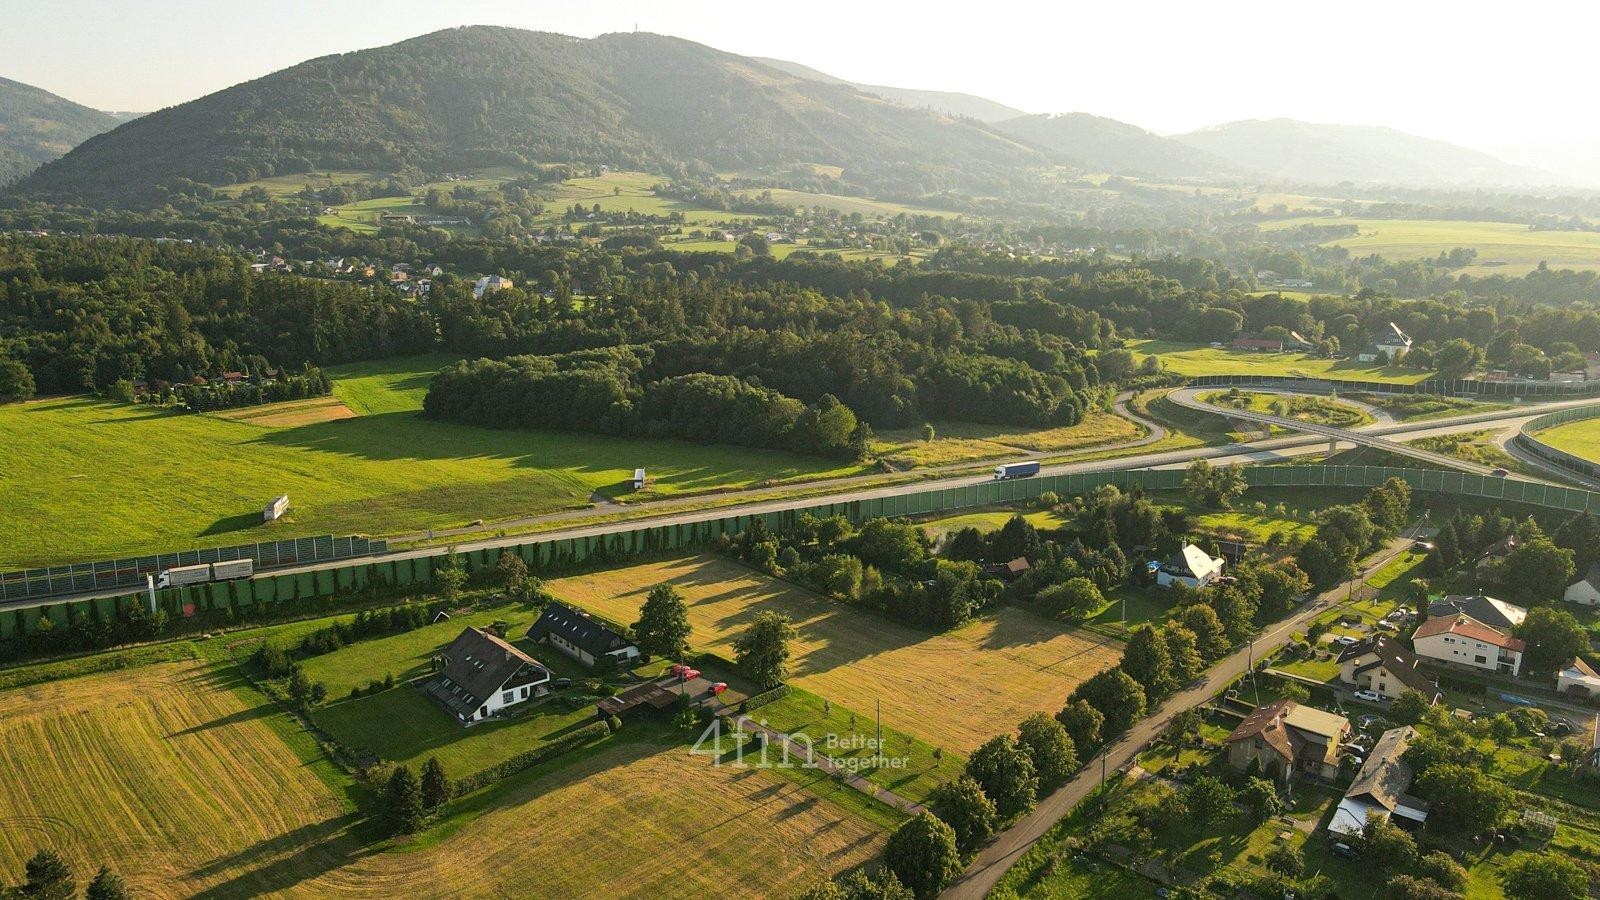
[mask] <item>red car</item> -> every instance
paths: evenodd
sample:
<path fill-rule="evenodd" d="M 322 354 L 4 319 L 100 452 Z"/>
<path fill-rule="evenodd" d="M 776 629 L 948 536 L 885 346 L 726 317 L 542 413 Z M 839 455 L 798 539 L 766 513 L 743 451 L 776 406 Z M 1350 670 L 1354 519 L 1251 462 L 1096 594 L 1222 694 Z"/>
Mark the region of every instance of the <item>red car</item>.
<path fill-rule="evenodd" d="M 685 681 L 694 679 L 699 677 L 701 674 L 700 670 L 692 668 L 685 667 L 679 676 Z"/>
<path fill-rule="evenodd" d="M 725 683 L 720 682 L 712 684 L 710 691 L 713 695 L 719 694 L 726 690 L 729 686 Z"/>

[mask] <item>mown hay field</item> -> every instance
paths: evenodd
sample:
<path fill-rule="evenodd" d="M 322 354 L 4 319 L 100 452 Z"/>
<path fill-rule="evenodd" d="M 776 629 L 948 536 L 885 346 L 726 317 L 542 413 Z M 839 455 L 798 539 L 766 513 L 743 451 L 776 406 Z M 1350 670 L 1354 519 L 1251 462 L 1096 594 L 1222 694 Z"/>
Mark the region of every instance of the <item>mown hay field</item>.
<path fill-rule="evenodd" d="M 685 748 L 626 741 L 502 793 L 448 838 L 410 851 L 357 856 L 293 886 L 287 895 L 310 897 L 405 897 L 409 900 L 463 897 L 672 897 L 727 896 L 753 892 L 766 896 L 790 896 L 825 878 L 866 862 L 880 852 L 886 833 L 796 785 L 756 769 L 714 765 L 711 757 L 692 755 Z"/>
<path fill-rule="evenodd" d="M 1600 418 L 1564 424 L 1538 432 L 1535 436 L 1538 440 L 1552 447 L 1585 459 L 1600 462 Z"/>
<path fill-rule="evenodd" d="M 19 882 L 24 862 L 39 846 L 62 851 L 83 882 L 102 863 L 124 876 L 135 897 L 293 897 L 712 896 L 748 881 L 785 896 L 877 856 L 886 833 L 878 826 L 774 774 L 723 764 L 645 735 L 560 758 L 548 766 L 462 800 L 437 829 L 389 847 L 341 797 L 352 783 L 316 758 L 315 746 L 291 747 L 283 735 L 295 727 L 248 688 L 238 689 L 233 672 L 189 660 L 72 679 L 0 692 L 0 877 Z"/>
<path fill-rule="evenodd" d="M 615 569 L 545 582 L 550 593 L 615 621 L 632 623 L 652 586 L 669 581 L 677 586 L 688 604 L 692 646 L 733 658 L 732 642 L 759 612 L 771 610 L 787 614 L 800 632 L 791 649 L 791 681 L 811 692 L 864 712 L 882 699 L 885 723 L 931 743 L 966 753 L 1034 711 L 1057 711 L 1077 684 L 1118 661 L 1121 647 L 1008 605 L 959 629 L 942 634 L 928 634 L 764 576 L 720 557 L 698 556 Z"/>
<path fill-rule="evenodd" d="M 160 664 L 0 692 L 0 871 L 7 880 L 19 880 L 24 862 L 39 846 L 51 846 L 62 852 L 84 880 L 103 862 L 121 874 L 138 897 L 188 896 L 227 883 L 244 873 L 290 861 L 299 846 L 334 833 L 348 823 L 344 800 L 288 747 L 266 720 L 277 713 L 269 707 L 253 707 L 229 685 L 230 675 L 193 661 Z"/>

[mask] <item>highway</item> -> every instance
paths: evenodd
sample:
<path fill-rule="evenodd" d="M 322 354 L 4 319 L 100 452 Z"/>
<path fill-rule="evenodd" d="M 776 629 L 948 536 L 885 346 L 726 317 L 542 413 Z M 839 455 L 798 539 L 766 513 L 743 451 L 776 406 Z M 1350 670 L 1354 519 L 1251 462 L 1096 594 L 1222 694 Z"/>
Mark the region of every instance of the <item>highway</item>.
<path fill-rule="evenodd" d="M 788 497 L 730 503 L 709 508 L 687 509 L 683 507 L 707 502 L 705 496 L 633 504 L 626 507 L 600 506 L 548 515 L 552 527 L 500 537 L 464 538 L 454 545 L 458 551 L 501 548 L 538 540 L 543 541 L 598 536 L 640 527 L 696 523 L 735 514 L 766 513 L 825 503 L 842 503 L 986 483 L 993 478 L 988 472 L 972 474 L 973 463 L 962 463 L 963 474 L 847 489 L 802 498 Z M 1118 470 L 1181 468 L 1200 458 L 1219 464 L 1261 464 L 1326 450 L 1328 436 L 1297 434 L 1244 443 L 1181 449 L 1043 466 L 1041 475 L 1075 474 Z M 1358 432 L 1340 432 L 1340 440 L 1353 442 L 1374 435 L 1399 440 L 1479 430 L 1487 423 L 1513 430 L 1535 416 L 1571 406 L 1595 403 L 1591 399 L 1534 405 L 1414 423 L 1375 424 Z M 262 570 L 263 574 L 284 575 L 340 567 L 363 561 L 404 559 L 442 555 L 446 547 L 437 545 L 395 550 L 377 557 L 351 558 Z M 2 608 L 11 609 L 128 594 L 132 589 L 121 588 L 13 602 Z M 1218 414 L 1218 409 L 1194 400 L 1191 388 L 1172 393 L 1173 400 Z M 624 511 L 637 513 L 622 519 L 584 525 L 583 518 L 611 518 Z M 829 482 L 844 488 L 861 478 Z M 1151 442 L 1148 436 L 1127 444 L 1134 447 Z M 1285 427 L 1301 428 L 1304 424 L 1287 420 Z"/>

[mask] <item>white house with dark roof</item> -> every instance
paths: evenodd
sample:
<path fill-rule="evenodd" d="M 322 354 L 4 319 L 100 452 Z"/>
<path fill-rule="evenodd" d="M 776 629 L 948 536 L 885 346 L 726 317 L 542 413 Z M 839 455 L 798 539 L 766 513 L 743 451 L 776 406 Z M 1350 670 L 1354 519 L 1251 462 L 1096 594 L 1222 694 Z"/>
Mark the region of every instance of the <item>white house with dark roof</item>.
<path fill-rule="evenodd" d="M 1441 693 L 1436 684 L 1421 671 L 1419 658 L 1397 639 L 1386 635 L 1380 635 L 1345 648 L 1339 655 L 1340 681 L 1359 690 L 1372 690 L 1389 697 L 1397 697 L 1406 690 L 1413 690 L 1420 694 L 1431 704 L 1437 701 Z"/>
<path fill-rule="evenodd" d="M 1565 591 L 1563 599 L 1568 602 L 1584 605 L 1595 605 L 1600 604 L 1600 564 L 1596 564 L 1590 568 L 1581 579 L 1568 586 Z"/>
<path fill-rule="evenodd" d="M 1378 362 L 1393 363 L 1399 361 L 1410 349 L 1413 342 L 1395 323 L 1391 322 L 1375 336 L 1372 342 L 1358 354 L 1358 362 Z"/>
<path fill-rule="evenodd" d="M 1221 576 L 1225 560 L 1211 556 L 1193 544 L 1185 544 L 1178 553 L 1155 566 L 1156 584 L 1167 588 L 1176 582 L 1195 588 L 1203 588 L 1213 583 Z"/>
<path fill-rule="evenodd" d="M 540 617 L 530 628 L 527 637 L 538 643 L 546 643 L 591 667 L 602 657 L 610 657 L 619 664 L 638 657 L 640 653 L 637 647 L 620 633 L 583 611 L 553 601 L 547 604 Z"/>
<path fill-rule="evenodd" d="M 551 677 L 550 671 L 528 654 L 497 636 L 479 628 L 467 628 L 440 654 L 444 664 L 442 670 L 425 684 L 425 692 L 440 703 L 462 723 L 469 724 L 492 717 L 506 709 L 546 694 Z"/>

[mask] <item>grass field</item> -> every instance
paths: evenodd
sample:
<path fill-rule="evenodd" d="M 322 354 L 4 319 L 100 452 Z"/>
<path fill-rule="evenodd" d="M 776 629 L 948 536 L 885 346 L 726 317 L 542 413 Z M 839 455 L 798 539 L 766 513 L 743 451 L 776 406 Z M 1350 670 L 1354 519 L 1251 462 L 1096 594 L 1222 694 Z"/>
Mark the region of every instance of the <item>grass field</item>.
<path fill-rule="evenodd" d="M 1264 229 L 1286 228 L 1304 224 L 1347 224 L 1356 226 L 1360 233 L 1353 237 L 1336 239 L 1327 244 L 1349 248 L 1356 256 L 1375 254 L 1394 260 L 1433 258 L 1456 248 L 1472 248 L 1479 252 L 1475 263 L 1458 271 L 1464 274 L 1481 275 L 1499 273 L 1518 277 L 1546 261 L 1551 268 L 1600 269 L 1600 233 L 1575 231 L 1536 231 L 1523 224 L 1499 222 L 1311 217 L 1284 219 L 1262 224 Z"/>
<path fill-rule="evenodd" d="M 882 458 L 899 468 L 932 466 L 961 461 L 1012 456 L 1025 452 L 1063 453 L 1139 438 L 1143 432 L 1139 426 L 1119 416 L 1095 410 L 1087 414 L 1082 422 L 1075 426 L 1022 431 L 1011 427 L 955 422 L 935 422 L 935 440 L 923 441 L 921 427 L 885 431 L 878 434 L 874 449 Z"/>
<path fill-rule="evenodd" d="M 1353 358 L 1341 360 L 1323 359 L 1299 353 L 1262 353 L 1167 341 L 1135 340 L 1126 343 L 1139 356 L 1157 354 L 1169 370 L 1184 376 L 1215 375 L 1267 375 L 1321 377 L 1338 379 L 1412 383 L 1426 379 L 1431 373 L 1398 367 L 1377 366 L 1358 362 Z"/>
<path fill-rule="evenodd" d="M 787 614 L 800 632 L 791 649 L 791 681 L 805 690 L 855 709 L 866 710 L 881 698 L 886 724 L 939 746 L 965 753 L 1035 711 L 1057 711 L 1075 685 L 1117 661 L 1121 647 L 1084 634 L 1065 632 L 1059 624 L 1008 606 L 954 631 L 934 636 L 824 598 L 717 557 L 703 556 L 633 566 L 546 582 L 549 592 L 616 621 L 633 622 L 649 589 L 668 580 L 676 584 L 688 603 L 693 647 L 733 658 L 732 641 L 760 611 L 773 610 Z"/>
<path fill-rule="evenodd" d="M 1326 397 L 1281 395 L 1241 390 L 1236 396 L 1229 391 L 1217 391 L 1197 396 L 1199 400 L 1213 405 L 1280 416 L 1310 423 L 1349 429 L 1372 424 L 1374 419 L 1371 414 L 1355 406 Z"/>
<path fill-rule="evenodd" d="M 0 872 L 13 879 L 37 847 L 50 845 L 63 853 L 84 879 L 104 862 L 124 876 L 136 897 L 192 896 L 252 870 L 294 865 L 299 847 L 336 832 L 351 820 L 343 800 L 286 746 L 268 721 L 283 714 L 249 704 L 229 686 L 230 676 L 193 662 L 178 661 L 0 692 Z"/>
<path fill-rule="evenodd" d="M 26 567 L 208 545 L 231 544 L 309 534 L 348 533 L 393 534 L 584 506 L 595 493 L 639 498 L 856 473 L 862 468 L 795 454 L 673 441 L 487 429 L 423 420 L 417 414 L 437 357 L 335 369 L 336 396 L 356 417 L 294 424 L 262 424 L 263 410 L 250 411 L 253 418 L 182 414 L 85 398 L 57 398 L 0 406 L 0 445 L 7 448 L 5 476 L 0 485 L 0 568 Z M 292 498 L 291 520 L 265 527 L 258 512 L 267 500 L 285 492 Z M 649 466 L 653 480 L 647 492 L 631 491 L 631 472 L 640 464 Z"/>
<path fill-rule="evenodd" d="M 1600 462 L 1600 418 L 1596 418 L 1564 424 L 1540 431 L 1536 435 L 1538 440 L 1550 446 L 1586 459 Z"/>
<path fill-rule="evenodd" d="M 758 769 L 713 765 L 710 757 L 690 755 L 685 748 L 624 741 L 538 778 L 514 779 L 506 789 L 497 789 L 453 833 L 408 852 L 345 855 L 310 872 L 288 892 L 291 896 L 320 897 L 402 896 L 410 898 L 537 896 L 667 897 L 721 896 L 758 888 L 763 895 L 790 896 L 823 879 L 868 861 L 881 850 L 884 833 L 788 781 Z"/>
<path fill-rule="evenodd" d="M 353 687 L 364 686 L 373 679 L 382 680 L 387 673 L 399 680 L 406 680 L 428 672 L 431 658 L 467 627 L 483 627 L 498 621 L 507 622 L 506 634 L 513 640 L 521 638 L 536 617 L 536 613 L 526 606 L 510 604 L 455 616 L 451 619 L 407 632 L 359 641 L 333 652 L 305 659 L 303 667 L 309 679 L 327 684 L 329 698 L 343 698 Z"/>

